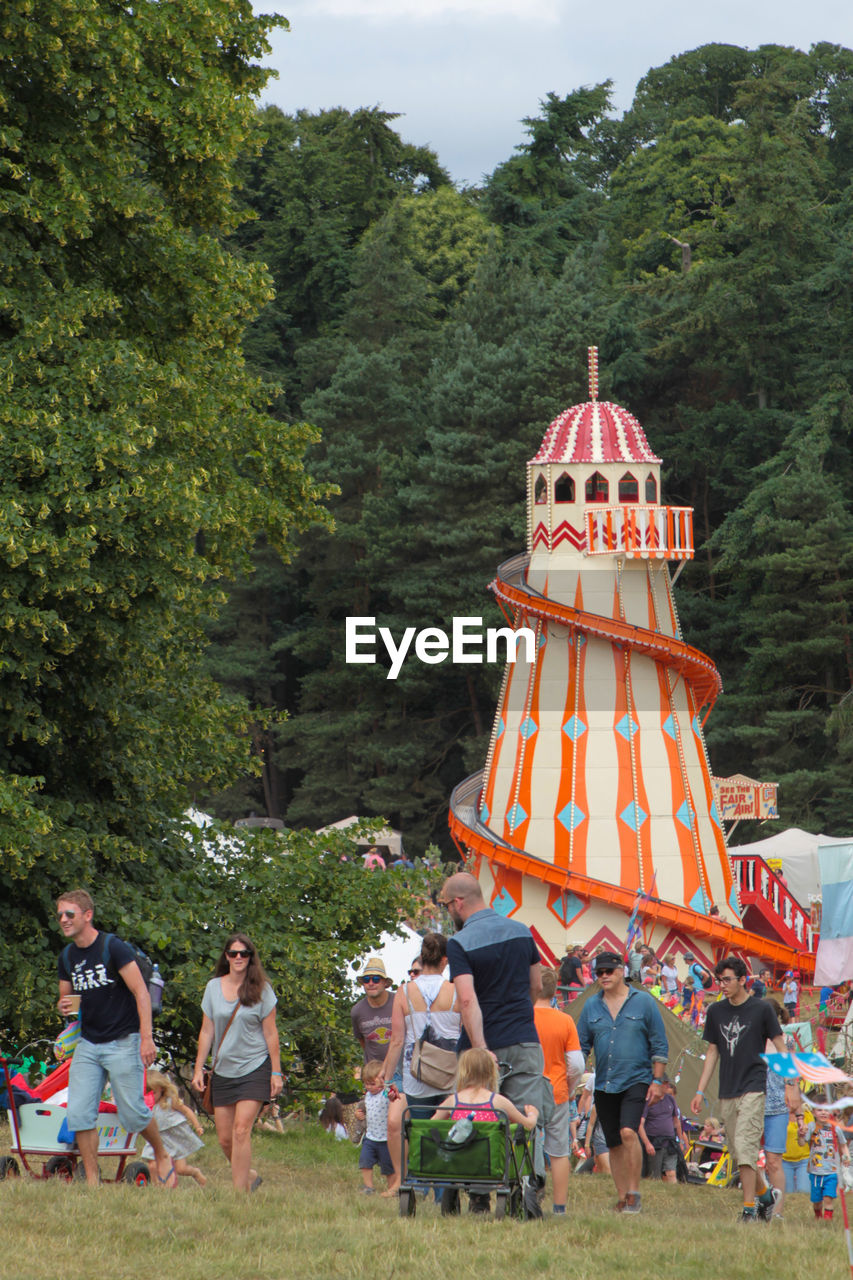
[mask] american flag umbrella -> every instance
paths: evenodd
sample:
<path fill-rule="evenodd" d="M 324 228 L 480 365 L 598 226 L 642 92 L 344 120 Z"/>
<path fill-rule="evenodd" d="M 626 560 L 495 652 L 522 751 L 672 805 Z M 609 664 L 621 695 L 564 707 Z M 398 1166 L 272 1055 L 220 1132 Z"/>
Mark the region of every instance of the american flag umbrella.
<path fill-rule="evenodd" d="M 816 1052 L 802 1053 L 772 1053 L 762 1055 L 763 1059 L 774 1073 L 785 1079 L 803 1078 L 813 1083 L 822 1084 L 853 1082 L 847 1074 L 839 1068 L 833 1066 L 823 1054 Z"/>

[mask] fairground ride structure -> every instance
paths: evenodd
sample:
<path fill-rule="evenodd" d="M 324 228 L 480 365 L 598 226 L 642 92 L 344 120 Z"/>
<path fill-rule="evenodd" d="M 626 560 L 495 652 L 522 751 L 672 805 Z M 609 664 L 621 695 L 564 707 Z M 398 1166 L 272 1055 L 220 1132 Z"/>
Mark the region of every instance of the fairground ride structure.
<path fill-rule="evenodd" d="M 813 972 L 815 941 L 807 915 L 770 872 L 768 892 L 750 909 L 762 932 L 743 927 L 745 876 L 730 856 L 716 800 L 702 727 L 723 685 L 712 660 L 682 639 L 672 588 L 684 563 L 693 556 L 692 509 L 660 505 L 660 460 L 652 453 L 640 423 L 621 406 L 598 400 L 597 350 L 589 348 L 590 399 L 558 415 L 527 468 L 527 552 L 502 563 L 490 587 L 513 629 L 529 626 L 536 634 L 535 656 L 529 662 L 520 654 L 506 666 L 484 769 L 456 787 L 450 805 L 450 832 L 483 886 L 488 904 L 529 924 L 546 959 L 555 964 L 570 942 L 623 948 L 632 914 L 658 955 L 691 953 L 712 966 L 717 957 L 733 952 L 808 976 Z"/>

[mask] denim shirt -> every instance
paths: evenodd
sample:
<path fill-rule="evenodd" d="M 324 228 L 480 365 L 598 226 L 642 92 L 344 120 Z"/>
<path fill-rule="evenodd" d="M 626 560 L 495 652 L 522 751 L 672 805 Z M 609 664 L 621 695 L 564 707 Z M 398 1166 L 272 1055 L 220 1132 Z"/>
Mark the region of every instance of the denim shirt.
<path fill-rule="evenodd" d="M 634 1084 L 649 1083 L 652 1077 L 651 1065 L 655 1061 L 666 1062 L 668 1058 L 668 1044 L 662 1018 L 655 999 L 647 993 L 632 987 L 614 1020 L 607 1007 L 602 992 L 589 997 L 582 1010 L 576 1027 L 585 1059 L 592 1049 L 595 1053 L 595 1091 L 618 1094 Z"/>

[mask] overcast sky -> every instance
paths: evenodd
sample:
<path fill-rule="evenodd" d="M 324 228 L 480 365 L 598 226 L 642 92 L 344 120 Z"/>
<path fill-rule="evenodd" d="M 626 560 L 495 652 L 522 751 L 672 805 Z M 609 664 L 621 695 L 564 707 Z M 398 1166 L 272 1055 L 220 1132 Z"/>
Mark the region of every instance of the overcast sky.
<path fill-rule="evenodd" d="M 661 65 L 676 54 L 713 41 L 753 48 L 767 42 L 806 48 L 823 40 L 853 46 L 853 0 L 660 0 L 432 0 L 255 0 L 256 11 L 283 13 L 291 23 L 290 33 L 275 32 L 270 63 L 279 73 L 263 97 L 288 112 L 341 105 L 349 109 L 376 105 L 403 115 L 395 127 L 408 142 L 431 145 L 456 181 L 474 183 L 508 157 L 525 136 L 520 118 L 538 114 L 538 104 L 550 90 L 559 95 L 610 78 L 615 82 L 615 107 L 621 111 L 630 104 L 637 81 L 651 67 Z"/>

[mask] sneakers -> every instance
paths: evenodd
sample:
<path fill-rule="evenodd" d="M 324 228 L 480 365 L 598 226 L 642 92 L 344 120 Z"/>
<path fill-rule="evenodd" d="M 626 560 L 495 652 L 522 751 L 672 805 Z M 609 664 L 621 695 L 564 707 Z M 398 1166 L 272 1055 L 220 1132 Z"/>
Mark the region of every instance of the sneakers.
<path fill-rule="evenodd" d="M 758 1218 L 764 1221 L 769 1222 L 774 1215 L 774 1210 L 776 1205 L 782 1198 L 782 1192 L 777 1188 L 769 1185 L 757 1200 L 756 1207 L 756 1211 Z"/>
<path fill-rule="evenodd" d="M 744 1209 L 741 1214 L 738 1220 L 739 1224 L 747 1225 L 757 1223 L 759 1220 L 755 1209 L 750 1210 Z"/>
<path fill-rule="evenodd" d="M 641 1211 L 641 1197 L 640 1193 L 629 1193 L 626 1197 L 624 1205 L 621 1211 L 624 1214 L 639 1214 Z"/>

